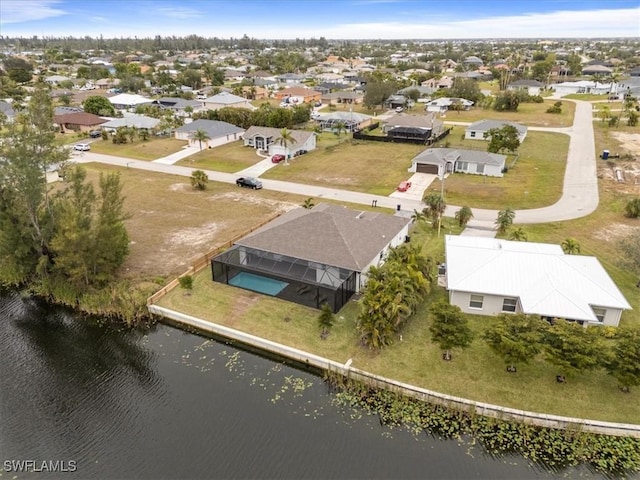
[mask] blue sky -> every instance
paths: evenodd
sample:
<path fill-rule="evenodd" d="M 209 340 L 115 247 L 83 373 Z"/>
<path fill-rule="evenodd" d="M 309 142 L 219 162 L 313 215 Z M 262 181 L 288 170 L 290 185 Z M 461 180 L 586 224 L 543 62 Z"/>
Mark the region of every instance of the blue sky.
<path fill-rule="evenodd" d="M 339 0 L 182 0 L 0 0 L 0 36 L 65 36 L 144 37 L 197 34 L 205 37 L 238 38 L 244 35 L 261 39 L 324 38 L 331 39 L 434 39 L 473 38 L 640 37 L 640 0 L 632 0 Z"/>

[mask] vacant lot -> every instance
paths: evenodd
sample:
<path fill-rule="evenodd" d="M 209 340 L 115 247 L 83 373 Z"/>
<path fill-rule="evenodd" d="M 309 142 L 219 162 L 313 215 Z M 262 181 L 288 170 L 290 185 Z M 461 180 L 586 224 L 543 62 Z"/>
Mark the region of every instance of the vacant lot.
<path fill-rule="evenodd" d="M 457 173 L 446 177 L 444 186 L 446 203 L 454 205 L 467 205 L 479 208 L 501 209 L 507 206 L 517 209 L 535 208 L 547 206 L 556 202 L 561 196 L 569 142 L 569 136 L 562 134 L 530 131 L 525 140 L 518 150 L 518 155 L 509 155 L 507 159 L 508 172 L 501 178 Z M 449 136 L 440 141 L 437 145 L 486 151 L 486 142 L 477 140 L 464 140 L 464 127 L 456 126 Z M 432 184 L 429 191 L 441 192 L 440 180 L 436 180 Z"/>
<path fill-rule="evenodd" d="M 447 121 L 473 122 L 486 119 L 513 121 L 527 126 L 548 127 L 567 127 L 572 125 L 575 111 L 575 103 L 566 101 L 562 102 L 562 113 L 558 114 L 554 114 L 546 113 L 546 110 L 558 100 L 547 99 L 542 103 L 520 103 L 517 112 L 498 112 L 492 109 L 484 109 L 479 107 L 475 107 L 468 111 L 454 112 L 448 112 L 442 120 Z"/>
<path fill-rule="evenodd" d="M 91 148 L 93 152 L 141 160 L 154 160 L 179 151 L 188 144 L 186 141 L 178 140 L 174 138 L 163 138 L 151 137 L 146 141 L 136 139 L 133 143 L 119 144 L 115 144 L 110 140 L 105 141 L 101 139 L 91 143 Z"/>
<path fill-rule="evenodd" d="M 245 146 L 242 140 L 234 142 L 211 149 L 205 149 L 177 163 L 179 165 L 194 167 L 211 170 L 231 173 L 242 170 L 262 160 L 263 157 L 258 156 L 256 150 L 249 146 Z"/>

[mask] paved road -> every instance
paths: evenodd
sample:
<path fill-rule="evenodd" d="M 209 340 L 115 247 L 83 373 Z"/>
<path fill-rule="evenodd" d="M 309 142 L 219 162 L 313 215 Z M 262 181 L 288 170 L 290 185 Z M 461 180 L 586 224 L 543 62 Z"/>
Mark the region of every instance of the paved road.
<path fill-rule="evenodd" d="M 560 132 L 570 135 L 570 141 L 562 197 L 555 204 L 542 208 L 516 211 L 515 223 L 520 224 L 529 224 L 568 220 L 582 217 L 591 213 L 597 208 L 599 200 L 596 169 L 595 146 L 592 119 L 592 107 L 590 103 L 576 100 L 576 112 L 573 126 L 561 128 L 530 127 L 531 130 Z M 262 179 L 263 188 L 317 198 L 323 198 L 353 203 L 370 205 L 377 201 L 377 206 L 407 211 L 420 210 L 425 206 L 420 200 L 374 195 L 337 189 L 274 180 Z M 89 152 L 85 152 L 80 156 L 75 156 L 74 160 L 81 163 L 96 162 L 149 171 L 190 177 L 194 168 L 150 162 Z M 473 208 L 474 218 L 470 223 L 471 227 L 492 229 L 497 215 L 497 210 L 479 209 Z M 227 173 L 205 170 L 210 180 L 227 183 L 235 183 L 238 173 Z M 444 215 L 452 218 L 460 206 L 449 205 Z"/>

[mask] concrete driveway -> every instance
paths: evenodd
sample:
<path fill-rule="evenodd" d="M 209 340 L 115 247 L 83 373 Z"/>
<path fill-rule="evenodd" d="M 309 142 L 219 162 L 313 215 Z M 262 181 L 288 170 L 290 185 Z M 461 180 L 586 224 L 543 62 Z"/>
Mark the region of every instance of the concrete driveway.
<path fill-rule="evenodd" d="M 411 182 L 411 187 L 405 192 L 395 191 L 389 195 L 392 198 L 421 202 L 426 190 L 437 177 L 439 176 L 435 174 L 415 173 L 407 180 Z"/>

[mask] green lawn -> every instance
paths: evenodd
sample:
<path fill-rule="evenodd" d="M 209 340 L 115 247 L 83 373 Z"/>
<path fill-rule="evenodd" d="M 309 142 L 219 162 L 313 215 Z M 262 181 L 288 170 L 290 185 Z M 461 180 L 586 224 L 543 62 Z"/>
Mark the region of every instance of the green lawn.
<path fill-rule="evenodd" d="M 543 103 L 520 103 L 517 112 L 498 112 L 492 109 L 484 109 L 479 107 L 475 107 L 468 111 L 452 112 L 448 112 L 442 121 L 469 122 L 473 122 L 485 119 L 511 121 L 529 126 L 546 127 L 566 127 L 572 125 L 575 111 L 575 104 L 572 102 L 562 102 L 562 113 L 558 114 L 545 113 L 547 109 L 554 104 L 557 100 L 546 99 Z"/>
<path fill-rule="evenodd" d="M 109 140 L 105 141 L 101 139 L 91 143 L 91 151 L 97 153 L 112 155 L 140 160 L 154 160 L 171 154 L 180 151 L 183 147 L 187 145 L 187 141 L 178 140 L 174 138 L 157 138 L 151 137 L 146 141 L 136 139 L 133 143 L 119 144 L 115 144 Z"/>
<path fill-rule="evenodd" d="M 530 131 L 518 151 L 519 156 L 509 155 L 507 159 L 508 172 L 502 177 L 491 177 L 458 173 L 445 178 L 445 198 L 447 203 L 453 205 L 467 205 L 479 208 L 499 209 L 509 206 L 515 209 L 521 209 L 543 207 L 555 203 L 561 196 L 569 142 L 569 136 L 562 134 Z M 464 127 L 456 126 L 450 134 L 437 144 L 453 148 L 486 149 L 486 142 L 477 140 L 464 140 Z M 435 180 L 428 191 L 441 192 L 440 180 Z"/>
<path fill-rule="evenodd" d="M 251 166 L 264 159 L 256 154 L 256 150 L 251 147 L 245 146 L 242 139 L 234 142 L 210 149 L 204 149 L 196 154 L 188 157 L 178 162 L 177 165 L 181 165 L 223 172 L 231 173 L 239 171 Z"/>
<path fill-rule="evenodd" d="M 337 314 L 337 322 L 326 341 L 319 338 L 318 311 L 280 300 L 224 285 L 211 282 L 209 269 L 205 269 L 196 276 L 192 295 L 186 295 L 179 287 L 159 301 L 160 305 L 199 317 L 341 362 L 352 359 L 355 367 L 440 392 L 504 406 L 560 415 L 594 418 L 608 421 L 640 423 L 640 389 L 635 387 L 630 394 L 623 394 L 617 389 L 616 382 L 602 371 L 591 372 L 571 377 L 565 385 L 555 382 L 556 369 L 539 358 L 528 365 L 519 366 L 517 374 L 506 373 L 504 364 L 479 338 L 482 333 L 494 320 L 488 317 L 468 316 L 476 337 L 471 347 L 463 351 L 454 351 L 454 361 L 442 362 L 440 349 L 431 342 L 428 328 L 432 319 L 426 309 L 430 302 L 446 295 L 444 289 L 435 286 L 430 297 L 410 321 L 402 333 L 402 339 L 379 353 L 374 353 L 359 346 L 355 325 L 359 307 L 357 302 L 350 302 Z M 422 245 L 438 259 L 442 258 L 443 236 L 437 238 L 429 226 L 419 226 L 412 233 L 412 241 Z M 445 231 L 458 231 L 455 227 L 447 224 Z M 631 321 L 626 315 L 624 322 Z M 634 306 L 639 307 L 637 299 Z"/>

